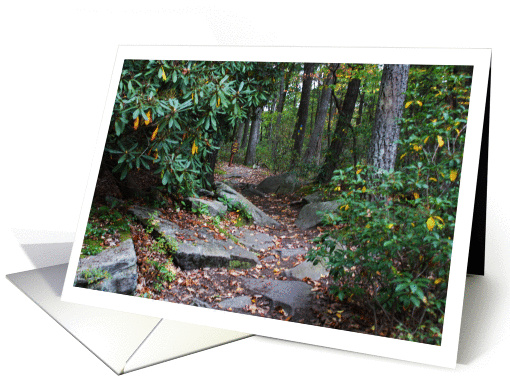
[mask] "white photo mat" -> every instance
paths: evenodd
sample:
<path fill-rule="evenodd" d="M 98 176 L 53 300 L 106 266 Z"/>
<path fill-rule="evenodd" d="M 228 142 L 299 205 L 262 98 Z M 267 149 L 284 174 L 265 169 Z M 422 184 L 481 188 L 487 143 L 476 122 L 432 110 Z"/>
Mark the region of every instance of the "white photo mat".
<path fill-rule="evenodd" d="M 489 49 L 366 48 L 317 48 L 182 46 L 121 46 L 118 50 L 93 160 L 61 300 L 77 303 L 181 321 L 253 334 L 293 341 L 451 368 L 455 367 L 456 362 L 472 220 L 486 95 L 491 53 Z M 441 346 L 437 346 L 334 329 L 179 304 L 80 288 L 73 286 L 102 156 L 123 64 L 126 59 L 135 59 L 223 61 L 309 62 L 328 62 L 368 64 L 467 65 L 474 65 L 464 152 L 449 280 Z"/>

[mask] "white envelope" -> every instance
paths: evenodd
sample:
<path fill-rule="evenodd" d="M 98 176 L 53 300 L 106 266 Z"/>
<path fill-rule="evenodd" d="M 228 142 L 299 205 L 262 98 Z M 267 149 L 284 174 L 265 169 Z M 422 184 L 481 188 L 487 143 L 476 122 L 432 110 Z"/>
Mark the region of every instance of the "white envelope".
<path fill-rule="evenodd" d="M 67 263 L 8 275 L 7 278 L 71 334 L 117 374 L 121 374 L 241 339 L 252 336 L 248 334 L 152 317 L 122 312 L 78 304 L 63 302 L 60 298 L 67 268 Z M 47 244 L 39 247 L 48 249 L 52 246 Z M 63 244 L 55 244 L 57 248 Z"/>

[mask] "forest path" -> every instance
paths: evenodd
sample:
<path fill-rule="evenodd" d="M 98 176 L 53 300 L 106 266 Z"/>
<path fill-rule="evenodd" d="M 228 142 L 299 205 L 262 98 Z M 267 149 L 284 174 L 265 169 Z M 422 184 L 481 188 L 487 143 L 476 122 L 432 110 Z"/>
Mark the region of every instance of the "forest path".
<path fill-rule="evenodd" d="M 254 225 L 239 227 L 227 224 L 224 228 L 228 231 L 228 235 L 241 239 L 249 250 L 256 253 L 259 261 L 259 265 L 247 269 L 239 268 L 224 268 L 204 267 L 186 270 L 177 269 L 176 281 L 167 289 L 161 292 L 161 297 L 165 300 L 280 319 L 320 325 L 333 320 L 323 318 L 324 314 L 329 315 L 325 307 L 333 305 L 326 290 L 331 281 L 327 275 L 327 271 L 322 266 L 314 266 L 304 258 L 308 250 L 312 248 L 312 239 L 321 234 L 319 229 L 303 231 L 296 227 L 294 223 L 301 207 L 299 204 L 290 204 L 302 198 L 296 195 L 255 195 L 251 193 L 244 193 L 245 197 L 256 206 L 281 224 L 278 228 L 263 227 Z M 225 182 L 241 193 L 249 186 L 255 186 L 272 174 L 265 169 L 234 165 L 229 167 L 227 163 L 218 163 L 215 181 Z M 179 220 L 183 222 L 190 217 L 181 213 Z M 198 222 L 190 220 L 188 225 L 198 226 Z M 195 228 L 196 233 L 202 228 Z M 220 233 L 215 238 L 222 238 Z"/>
<path fill-rule="evenodd" d="M 176 274 L 172 282 L 162 282 L 154 268 L 147 259 L 155 260 L 161 264 L 165 264 L 167 255 L 146 255 L 142 247 L 153 244 L 155 239 L 143 232 L 139 223 L 132 231 L 138 258 L 139 277 L 136 295 L 161 300 L 277 319 L 355 331 L 369 332 L 370 321 L 354 307 L 347 307 L 327 292 L 334 282 L 324 268 L 314 266 L 304 258 L 314 244 L 312 240 L 327 228 L 315 228 L 304 231 L 296 227 L 294 223 L 302 205 L 293 202 L 301 200 L 301 195 L 256 195 L 244 192 L 246 199 L 279 222 L 281 227 L 273 228 L 254 225 L 236 226 L 237 214 L 230 211 L 222 220 L 219 227 L 210 216 L 196 214 L 184 209 L 159 209 L 161 219 L 172 225 L 175 237 L 180 240 L 179 249 L 182 254 L 174 253 L 174 263 L 169 270 Z M 219 162 L 217 166 L 216 181 L 228 183 L 242 194 L 250 185 L 255 186 L 272 174 L 265 169 L 248 167 Z M 218 258 L 222 265 L 207 265 L 195 263 L 214 249 L 215 253 L 225 251 L 231 253 Z M 250 251 L 255 258 L 256 263 L 244 268 L 233 254 Z M 178 255 L 187 256 L 195 265 L 178 266 Z M 156 291 L 155 284 L 160 284 Z"/>

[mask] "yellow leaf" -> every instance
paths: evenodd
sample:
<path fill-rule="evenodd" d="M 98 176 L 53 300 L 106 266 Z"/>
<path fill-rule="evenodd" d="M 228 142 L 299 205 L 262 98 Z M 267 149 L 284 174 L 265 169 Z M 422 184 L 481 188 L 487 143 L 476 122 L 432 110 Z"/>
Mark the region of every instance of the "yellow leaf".
<path fill-rule="evenodd" d="M 425 145 L 426 144 L 429 138 L 429 136 L 427 136 L 424 141 Z"/>
<path fill-rule="evenodd" d="M 218 96 L 217 103 L 217 107 L 221 106 L 220 105 L 220 99 Z"/>
<path fill-rule="evenodd" d="M 416 101 L 416 102 L 419 106 L 423 106 L 423 103 L 420 101 Z"/>
<path fill-rule="evenodd" d="M 405 108 L 408 108 L 413 102 L 414 101 L 409 101 L 405 104 Z"/>
<path fill-rule="evenodd" d="M 358 169 L 356 172 L 356 174 L 360 174 L 360 173 L 362 170 L 363 169 Z"/>
<path fill-rule="evenodd" d="M 387 228 L 390 229 L 395 225 L 392 223 L 388 225 Z"/>
<path fill-rule="evenodd" d="M 341 191 L 341 187 L 339 186 L 337 186 L 337 188 L 336 186 L 334 190 L 338 192 Z"/>
<path fill-rule="evenodd" d="M 151 111 L 149 110 L 146 115 L 147 116 L 147 120 L 145 120 L 145 125 L 147 125 L 152 122 L 151 113 Z"/>
<path fill-rule="evenodd" d="M 198 146 L 197 148 L 196 144 L 194 140 L 192 147 L 192 155 L 194 155 L 198 150 Z"/>
<path fill-rule="evenodd" d="M 134 122 L 133 128 L 135 129 L 133 130 L 137 130 L 137 129 L 139 125 L 139 117 L 137 117 Z"/>
<path fill-rule="evenodd" d="M 418 199 L 419 198 L 419 194 L 416 192 L 413 193 L 415 199 Z"/>
<path fill-rule="evenodd" d="M 436 285 L 442 282 L 444 280 L 441 278 L 439 278 L 435 280 L 434 283 Z"/>
<path fill-rule="evenodd" d="M 165 72 L 163 67 L 161 67 L 162 71 L 162 77 L 165 82 L 167 79 Z"/>
<path fill-rule="evenodd" d="M 400 159 L 404 158 L 407 154 L 408 153 L 405 153 L 401 155 L 400 158 Z"/>
<path fill-rule="evenodd" d="M 153 141 L 155 138 L 157 134 L 159 127 L 156 127 L 156 128 L 153 133 L 151 137 L 151 141 Z"/>
<path fill-rule="evenodd" d="M 436 182 L 437 182 L 437 179 L 433 177 L 430 177 L 429 180 Z"/>
<path fill-rule="evenodd" d="M 439 220 L 444 224 L 444 220 L 440 217 L 439 216 L 435 216 L 433 217 Z"/>
<path fill-rule="evenodd" d="M 366 193 L 366 189 L 365 185 L 362 189 L 363 194 L 365 191 Z"/>
<path fill-rule="evenodd" d="M 437 136 L 438 143 L 439 147 L 442 147 L 444 145 L 444 141 L 442 137 L 441 136 Z"/>
<path fill-rule="evenodd" d="M 431 230 L 433 229 L 435 225 L 435 221 L 433 217 L 429 217 L 426 223 L 427 227 L 429 231 L 433 231 Z"/>
<path fill-rule="evenodd" d="M 420 151 L 422 147 L 417 145 L 414 145 L 413 148 L 415 151 Z"/>
<path fill-rule="evenodd" d="M 458 174 L 457 170 L 451 170 L 450 173 L 450 179 L 452 182 L 455 181 L 456 177 L 457 179 L 457 174 Z"/>

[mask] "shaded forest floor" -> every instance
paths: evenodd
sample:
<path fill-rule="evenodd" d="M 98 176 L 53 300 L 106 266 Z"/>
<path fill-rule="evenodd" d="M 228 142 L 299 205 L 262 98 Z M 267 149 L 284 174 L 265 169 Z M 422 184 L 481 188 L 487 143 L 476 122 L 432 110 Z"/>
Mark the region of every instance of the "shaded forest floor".
<path fill-rule="evenodd" d="M 252 203 L 281 224 L 281 228 L 269 228 L 252 225 L 241 227 L 252 232 L 261 232 L 271 236 L 274 244 L 258 251 L 257 256 L 261 263 L 251 268 L 207 268 L 185 270 L 166 262 L 168 258 L 166 252 L 157 250 L 157 240 L 145 230 L 143 226 L 134 220 L 130 220 L 130 229 L 137 255 L 138 277 L 137 296 L 178 303 L 189 304 L 282 320 L 290 320 L 302 323 L 351 331 L 373 334 L 373 317 L 372 312 L 363 307 L 348 301 L 341 302 L 335 297 L 330 295 L 328 291 L 334 281 L 330 276 L 321 278 L 315 281 L 309 278 L 297 279 L 286 276 L 285 271 L 295 267 L 306 260 L 304 255 L 313 245 L 312 240 L 320 234 L 327 227 L 319 227 L 305 231 L 298 229 L 294 223 L 302 206 L 299 202 L 302 196 L 298 194 L 284 195 L 269 194 L 265 196 L 246 196 Z M 242 278 L 304 282 L 311 287 L 312 297 L 310 308 L 296 319 L 280 306 L 274 306 L 269 299 L 260 294 L 255 294 L 244 289 L 241 279 Z M 160 217 L 175 223 L 184 230 L 209 229 L 217 240 L 227 240 L 226 234 L 238 234 L 240 229 L 236 224 L 239 216 L 234 212 L 228 212 L 218 227 L 210 216 L 196 214 L 184 209 L 175 209 L 171 203 L 169 207 L 159 209 Z M 215 181 L 237 183 L 238 188 L 248 184 L 256 185 L 271 174 L 268 170 L 261 168 L 255 169 L 235 164 L 229 167 L 228 163 L 220 162 L 217 166 Z M 221 308 L 220 303 L 228 299 L 242 296 L 250 296 L 250 302 L 242 308 Z M 150 264 L 155 261 L 175 274 L 174 280 L 161 280 L 157 269 Z M 285 256 L 283 250 L 301 249 L 302 253 L 296 256 Z M 127 200 L 127 204 L 145 204 L 141 199 Z M 119 237 L 107 237 L 105 241 L 119 242 Z M 197 242 L 202 239 L 199 234 L 195 233 Z M 380 332 L 379 335 L 391 335 L 386 332 Z"/>
<path fill-rule="evenodd" d="M 312 239 L 318 236 L 324 228 L 317 228 L 305 231 L 298 229 L 294 223 L 302 206 L 297 203 L 302 197 L 298 195 L 280 195 L 270 194 L 265 197 L 259 196 L 246 196 L 252 203 L 281 224 L 281 228 L 268 228 L 251 225 L 242 227 L 254 231 L 272 235 L 274 246 L 258 252 L 260 264 L 250 269 L 209 268 L 182 270 L 177 267 L 171 269 L 176 274 L 175 281 L 164 284 L 160 291 L 155 291 L 150 280 L 154 278 L 154 273 L 140 258 L 138 295 L 179 303 L 189 304 L 194 303 L 216 309 L 222 309 L 218 303 L 230 298 L 246 295 L 251 295 L 250 304 L 242 309 L 227 308 L 227 310 L 282 320 L 293 320 L 282 307 L 276 306 L 271 307 L 271 301 L 262 295 L 250 293 L 243 289 L 240 277 L 246 277 L 258 279 L 295 280 L 284 275 L 285 270 L 293 268 L 306 260 L 304 253 L 297 256 L 282 256 L 278 250 L 304 248 L 303 253 L 312 248 Z M 368 311 L 352 303 L 342 302 L 329 294 L 328 290 L 333 281 L 331 277 L 322 277 L 316 281 L 306 278 L 302 280 L 311 286 L 313 297 L 311 307 L 307 313 L 297 321 L 302 323 L 373 334 L 373 320 Z M 229 167 L 227 163 L 220 162 L 217 166 L 215 181 L 230 181 L 248 184 L 257 184 L 272 174 L 261 168 L 255 169 L 235 164 Z M 164 211 L 162 217 L 178 224 L 182 228 L 207 227 L 216 233 L 215 238 L 227 239 L 206 216 L 200 216 L 184 210 L 176 211 L 168 209 Z M 131 231 L 139 256 L 153 239 L 139 225 Z M 235 213 L 228 213 L 222 224 L 222 228 L 228 232 L 234 232 L 238 229 L 235 225 L 236 217 Z"/>

